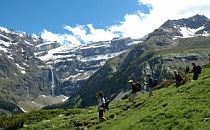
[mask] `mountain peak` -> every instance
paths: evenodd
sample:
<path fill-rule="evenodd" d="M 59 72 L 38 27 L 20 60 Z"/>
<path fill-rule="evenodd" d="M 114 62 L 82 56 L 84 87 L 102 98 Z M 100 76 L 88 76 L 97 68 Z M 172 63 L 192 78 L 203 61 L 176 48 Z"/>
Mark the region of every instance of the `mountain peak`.
<path fill-rule="evenodd" d="M 193 37 L 198 35 L 201 36 L 209 36 L 210 34 L 210 21 L 206 16 L 197 14 L 193 16 L 188 18 L 184 18 L 176 20 L 167 20 L 161 27 L 157 29 L 149 35 L 152 36 L 169 35 L 175 37 L 182 37 L 184 38 L 189 37 Z"/>
<path fill-rule="evenodd" d="M 197 20 L 201 19 L 205 20 L 209 21 L 209 20 L 206 16 L 198 14 L 197 14 L 193 16 L 188 19 Z"/>
<path fill-rule="evenodd" d="M 184 27 L 184 26 L 195 29 L 196 28 L 198 28 L 202 26 L 205 26 L 210 23 L 210 21 L 206 16 L 197 14 L 193 16 L 188 18 L 184 18 L 176 20 L 168 20 L 160 27 L 167 28 L 171 28 L 175 26 L 177 26 Z"/>

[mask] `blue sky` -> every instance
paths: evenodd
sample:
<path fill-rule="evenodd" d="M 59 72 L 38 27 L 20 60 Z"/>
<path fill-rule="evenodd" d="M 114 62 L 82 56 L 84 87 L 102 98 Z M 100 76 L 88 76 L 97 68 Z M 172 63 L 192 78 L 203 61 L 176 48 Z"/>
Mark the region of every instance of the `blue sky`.
<path fill-rule="evenodd" d="M 149 11 L 147 6 L 141 5 L 138 4 L 138 0 L 1 0 L 0 11 L 1 12 L 0 19 L 0 26 L 4 26 L 10 28 L 12 28 L 30 33 L 39 33 L 45 29 L 50 30 L 56 33 L 62 33 L 66 30 L 62 29 L 63 25 L 69 25 L 74 26 L 79 25 L 92 24 L 96 27 L 100 27 L 109 26 L 118 23 L 123 20 L 124 16 L 128 13 L 136 13 L 136 11 L 140 10 L 145 13 Z"/>
<path fill-rule="evenodd" d="M 91 41 L 97 42 L 98 41 L 110 40 L 116 37 L 122 37 L 141 38 L 160 26 L 168 19 L 173 19 L 186 18 L 198 14 L 204 15 L 210 18 L 210 0 L 1 0 L 0 9 L 0 26 L 26 32 L 30 34 L 37 34 L 47 41 L 57 41 L 63 43 L 69 43 L 73 45 L 78 45 L 82 43 L 87 43 Z"/>

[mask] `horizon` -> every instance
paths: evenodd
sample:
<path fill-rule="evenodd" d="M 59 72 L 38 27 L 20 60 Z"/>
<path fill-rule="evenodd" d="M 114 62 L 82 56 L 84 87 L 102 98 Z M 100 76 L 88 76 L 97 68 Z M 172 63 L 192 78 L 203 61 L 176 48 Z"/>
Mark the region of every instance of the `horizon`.
<path fill-rule="evenodd" d="M 206 0 L 200 0 L 199 2 L 195 0 L 187 0 L 183 2 L 182 0 L 173 1 L 161 0 L 158 2 L 154 0 L 131 0 L 133 1 L 126 0 L 122 1 L 118 0 L 113 1 L 109 0 L 103 0 L 99 2 L 97 0 L 79 1 L 81 0 L 74 1 L 62 0 L 62 1 L 36 0 L 28 2 L 27 0 L 17 1 L 7 0 L 3 0 L 0 6 L 0 10 L 2 13 L 0 16 L 0 26 L 18 31 L 25 32 L 31 35 L 35 34 L 48 41 L 57 41 L 63 43 L 67 41 L 71 44 L 79 45 L 83 43 L 103 41 L 110 40 L 117 37 L 121 38 L 130 37 L 136 39 L 141 38 L 160 26 L 167 20 L 173 20 L 191 17 L 197 14 L 204 15 L 209 18 L 210 16 L 210 2 Z"/>

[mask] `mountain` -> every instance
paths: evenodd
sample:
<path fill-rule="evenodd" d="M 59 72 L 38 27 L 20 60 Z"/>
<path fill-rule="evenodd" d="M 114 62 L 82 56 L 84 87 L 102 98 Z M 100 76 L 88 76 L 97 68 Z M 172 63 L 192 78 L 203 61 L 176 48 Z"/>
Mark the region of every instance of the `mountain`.
<path fill-rule="evenodd" d="M 40 67 L 45 65 L 45 63 L 36 57 L 35 57 L 34 53 L 36 52 L 36 48 L 34 46 L 43 42 L 41 39 L 38 39 L 27 34 L 26 33 L 18 32 L 4 28 L 0 27 L 0 59 L 1 63 L 0 67 L 1 87 L 0 95 L 1 95 L 0 99 L 9 101 L 14 102 L 26 98 L 30 94 L 31 97 L 37 96 L 37 92 L 43 93 L 47 93 L 49 88 L 50 87 L 46 86 L 43 88 L 43 81 L 46 81 L 46 84 L 51 84 L 48 80 L 44 75 L 48 73 L 41 70 L 43 69 Z"/>
<path fill-rule="evenodd" d="M 0 78 L 0 100 L 9 102 L 17 104 L 23 108 L 23 107 L 28 110 L 28 108 L 34 108 L 31 106 L 38 106 L 38 108 L 55 103 L 58 101 L 63 101 L 63 97 L 58 95 L 63 95 L 68 96 L 73 94 L 77 92 L 79 87 L 93 74 L 102 66 L 104 65 L 107 60 L 120 54 L 128 50 L 134 45 L 140 43 L 142 39 L 138 39 L 124 38 L 123 39 L 115 38 L 110 41 L 103 41 L 85 44 L 80 46 L 64 45 L 57 42 L 52 42 L 46 41 L 39 37 L 35 35 L 30 35 L 24 32 L 19 32 L 12 29 L 8 29 L 0 26 Z M 35 102 L 40 98 L 49 102 Z M 45 99 L 42 98 L 44 94 Z M 49 96 L 52 94 L 53 98 Z"/>
<path fill-rule="evenodd" d="M 173 36 L 174 38 L 178 37 L 181 38 L 185 38 L 197 36 L 208 36 L 210 32 L 210 20 L 206 17 L 203 15 L 198 15 L 198 14 L 192 17 L 183 19 L 175 20 L 170 20 L 166 21 L 163 25 L 150 34 L 149 37 L 153 36 L 162 35 L 166 35 Z"/>
<path fill-rule="evenodd" d="M 191 63 L 194 62 L 201 65 L 208 63 L 208 55 L 210 52 L 210 39 L 209 34 L 210 30 L 208 28 L 210 21 L 204 16 L 198 15 L 185 19 L 175 20 L 168 20 L 159 28 L 150 33 L 144 41 L 140 44 L 135 45 L 131 50 L 107 61 L 105 65 L 102 67 L 88 79 L 80 89 L 78 93 L 74 95 L 66 102 L 60 106 L 65 108 L 78 106 L 81 107 L 89 106 L 95 104 L 95 93 L 99 91 L 103 91 L 106 96 L 112 100 L 116 100 L 120 99 L 125 96 L 130 89 L 127 83 L 128 79 L 133 79 L 135 81 L 139 81 L 143 86 L 144 82 L 145 74 L 149 73 L 160 82 L 171 78 L 173 74 L 173 70 L 178 70 L 184 73 L 186 67 L 189 66 L 191 69 Z M 185 37 L 184 33 L 182 34 L 182 28 L 191 29 L 196 29 L 191 37 Z M 48 108 L 52 108 L 59 106 L 52 106 Z"/>
<path fill-rule="evenodd" d="M 0 84 L 0 101 L 15 104 L 17 105 L 19 101 L 24 100 L 31 100 L 35 98 L 40 95 L 51 95 L 51 74 L 49 69 L 45 69 L 46 64 L 41 60 L 34 55 L 38 50 L 37 46 L 42 44 L 46 44 L 44 40 L 36 36 L 35 35 L 31 36 L 26 33 L 22 32 L 18 32 L 14 30 L 1 27 L 0 28 Z M 0 109 L 3 109 L 1 105 Z"/>
<path fill-rule="evenodd" d="M 177 88 L 174 84 L 163 87 L 154 91 L 154 96 L 149 98 L 147 93 L 142 94 L 142 93 L 139 94 L 134 103 L 131 102 L 126 99 L 118 101 L 111 102 L 109 106 L 110 109 L 103 114 L 107 119 L 107 121 L 101 122 L 98 120 L 98 116 L 97 105 L 85 108 L 68 109 L 46 110 L 32 111 L 34 112 L 26 113 L 12 117 L 0 117 L 0 126 L 3 126 L 3 128 L 11 128 L 15 129 L 19 128 L 24 129 L 41 129 L 45 130 L 52 129 L 61 130 L 65 129 L 72 130 L 82 130 L 86 129 L 93 130 L 99 129 L 104 130 L 117 130 L 115 129 L 125 130 L 132 129 L 130 130 L 147 129 L 151 130 L 156 129 L 189 129 L 198 130 L 196 129 L 206 130 L 210 129 L 210 111 L 209 107 L 210 101 L 210 86 L 209 88 L 210 80 L 210 75 L 209 77 L 210 69 L 209 67 L 203 67 L 202 73 L 197 81 L 189 81 L 183 85 Z"/>
<path fill-rule="evenodd" d="M 115 38 L 114 40 L 108 41 L 95 42 L 79 46 L 73 47 L 66 46 L 64 45 L 53 49 L 48 51 L 47 49 L 36 54 L 37 57 L 43 61 L 48 65 L 52 66 L 58 79 L 61 84 L 59 90 L 60 88 L 60 93 L 67 95 L 70 95 L 78 89 L 82 84 L 85 80 L 86 80 L 93 74 L 102 66 L 104 65 L 107 60 L 116 56 L 128 50 L 134 45 L 141 42 L 141 40 L 136 40 L 129 38 L 122 38 L 124 39 Z"/>

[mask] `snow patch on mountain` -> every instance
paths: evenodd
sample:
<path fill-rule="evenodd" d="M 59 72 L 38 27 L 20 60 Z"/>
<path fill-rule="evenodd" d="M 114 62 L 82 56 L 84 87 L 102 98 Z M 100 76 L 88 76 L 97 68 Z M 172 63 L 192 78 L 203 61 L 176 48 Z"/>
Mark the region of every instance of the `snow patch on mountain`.
<path fill-rule="evenodd" d="M 91 75 L 97 71 L 98 70 L 90 70 L 92 71 L 80 72 L 74 75 L 71 75 L 64 80 L 68 80 L 75 81 L 88 79 Z"/>
<path fill-rule="evenodd" d="M 84 62 L 91 61 L 95 60 L 93 61 L 102 60 L 106 60 L 114 57 L 119 55 L 124 52 L 128 50 L 125 50 L 120 52 L 115 53 L 111 53 L 100 55 L 96 55 L 88 57 L 81 58 L 80 60 Z"/>
<path fill-rule="evenodd" d="M 44 42 L 44 43 L 34 46 L 38 48 L 45 45 L 49 45 L 54 42 Z"/>
<path fill-rule="evenodd" d="M 210 36 L 210 32 L 209 34 L 207 31 L 203 31 L 205 32 L 201 35 L 206 37 Z"/>
<path fill-rule="evenodd" d="M 25 68 L 16 63 L 16 65 L 20 70 L 22 74 L 25 74 L 26 73 Z"/>
<path fill-rule="evenodd" d="M 34 45 L 29 42 L 25 40 L 24 39 L 24 43 L 26 43 L 28 45 L 32 46 Z"/>
<path fill-rule="evenodd" d="M 7 57 L 12 60 L 13 60 L 15 59 L 11 56 L 13 55 L 8 55 Z"/>
<path fill-rule="evenodd" d="M 72 54 L 74 55 L 54 55 L 57 53 L 68 53 L 65 51 L 69 48 L 66 48 L 63 46 L 56 48 L 48 51 L 46 55 L 38 57 L 40 59 L 43 61 L 47 61 L 52 60 L 64 58 L 70 58 L 76 55 Z M 40 54 L 38 53 L 34 54 L 36 55 Z"/>
<path fill-rule="evenodd" d="M 180 27 L 180 31 L 183 36 L 183 38 L 187 38 L 196 36 L 195 32 L 196 34 L 196 32 L 201 30 L 205 28 L 206 27 L 202 26 L 196 29 L 189 28 L 185 27 Z"/>
<path fill-rule="evenodd" d="M 11 41 L 11 39 L 10 38 L 5 36 L 1 34 L 0 33 L 0 38 L 3 38 L 9 41 Z"/>
<path fill-rule="evenodd" d="M 0 50 L 4 52 L 7 52 L 7 48 L 6 48 L 2 46 L 0 46 Z"/>
<path fill-rule="evenodd" d="M 144 42 L 140 40 L 141 41 L 134 41 L 127 44 L 129 46 L 137 44 Z"/>
<path fill-rule="evenodd" d="M 28 34 L 25 32 L 18 32 L 19 36 L 22 37 L 26 36 Z"/>
<path fill-rule="evenodd" d="M 9 29 L 2 27 L 0 27 L 0 29 L 1 31 L 6 33 L 10 33 Z"/>
<path fill-rule="evenodd" d="M 32 34 L 32 37 L 36 39 L 41 38 L 36 34 Z"/>
<path fill-rule="evenodd" d="M 102 47 L 106 47 L 104 48 L 112 47 L 110 46 L 111 42 L 108 42 L 104 44 L 92 45 L 88 44 L 84 46 L 83 46 L 80 48 L 81 50 L 84 49 L 97 48 Z"/>
<path fill-rule="evenodd" d="M 12 44 L 10 42 L 6 42 L 0 39 L 0 46 L 1 44 L 4 45 L 6 47 L 8 47 Z"/>

